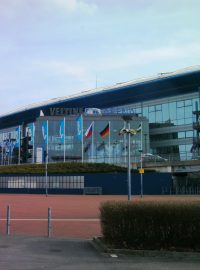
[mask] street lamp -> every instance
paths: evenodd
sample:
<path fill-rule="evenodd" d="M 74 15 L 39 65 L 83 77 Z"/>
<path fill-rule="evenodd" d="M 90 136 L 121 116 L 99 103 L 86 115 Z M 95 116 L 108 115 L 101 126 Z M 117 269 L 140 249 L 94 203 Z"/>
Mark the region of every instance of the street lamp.
<path fill-rule="evenodd" d="M 45 155 L 45 192 L 47 198 L 48 195 L 48 152 L 46 152 Z"/>
<path fill-rule="evenodd" d="M 140 148 L 141 152 L 141 162 L 140 166 L 141 164 L 140 168 L 141 182 L 141 199 L 143 196 L 143 171 L 144 173 L 143 166 L 143 134 L 142 130 L 143 132 L 143 126 L 141 121 L 141 150 Z"/>
<path fill-rule="evenodd" d="M 127 168 L 128 184 L 128 200 L 131 200 L 131 172 L 130 155 L 130 139 L 131 135 L 134 135 L 138 132 L 132 129 L 130 129 L 130 120 L 132 120 L 132 116 L 127 115 L 122 117 L 125 122 L 127 123 L 128 128 L 123 128 L 119 131 L 119 135 L 129 134 L 128 135 L 128 156 L 127 163 L 128 161 Z"/>
<path fill-rule="evenodd" d="M 142 199 L 143 196 L 143 175 L 144 171 L 143 166 L 143 141 L 142 137 L 143 139 L 142 126 L 142 121 L 140 125 L 141 127 L 141 140 L 140 138 L 141 145 L 139 150 L 140 154 L 140 171 L 139 169 L 140 173 L 140 195 Z"/>
<path fill-rule="evenodd" d="M 119 131 L 119 135 L 129 134 L 128 135 L 128 163 L 127 167 L 128 173 L 128 200 L 131 200 L 131 173 L 130 156 L 130 137 L 137 134 L 137 133 L 141 132 L 141 150 L 140 148 L 141 156 L 141 166 L 140 170 L 141 176 L 141 198 L 143 195 L 143 177 L 142 175 L 144 171 L 143 169 L 142 158 L 143 147 L 142 140 L 142 121 L 140 124 L 138 128 L 136 129 L 131 129 L 130 126 L 130 122 L 128 121 L 132 120 L 132 116 L 123 116 L 124 122 L 125 120 L 128 125 L 128 128 L 123 128 Z"/>

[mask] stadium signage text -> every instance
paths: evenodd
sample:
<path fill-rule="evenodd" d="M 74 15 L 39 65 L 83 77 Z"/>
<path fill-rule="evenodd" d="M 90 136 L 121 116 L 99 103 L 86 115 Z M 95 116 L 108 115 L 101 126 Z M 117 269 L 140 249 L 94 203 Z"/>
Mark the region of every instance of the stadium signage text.
<path fill-rule="evenodd" d="M 84 108 L 61 108 L 57 107 L 59 108 L 50 108 L 50 115 L 53 116 L 71 115 L 75 115 L 80 114 L 84 112 Z"/>

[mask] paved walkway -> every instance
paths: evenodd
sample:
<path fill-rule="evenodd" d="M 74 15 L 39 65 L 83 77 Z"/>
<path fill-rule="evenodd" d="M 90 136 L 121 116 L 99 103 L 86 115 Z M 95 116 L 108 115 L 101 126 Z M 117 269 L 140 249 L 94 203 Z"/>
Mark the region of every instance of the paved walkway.
<path fill-rule="evenodd" d="M 25 237 L 1 236 L 0 239 L 0 269 L 3 270 L 47 270 L 76 270 L 94 270 L 112 270 L 130 270 L 128 269 L 137 270 L 189 270 L 200 270 L 200 254 L 193 256 L 175 256 L 171 257 L 147 256 L 145 257 L 132 255 L 108 254 L 103 253 L 102 250 L 97 248 L 92 240 L 54 239 Z"/>

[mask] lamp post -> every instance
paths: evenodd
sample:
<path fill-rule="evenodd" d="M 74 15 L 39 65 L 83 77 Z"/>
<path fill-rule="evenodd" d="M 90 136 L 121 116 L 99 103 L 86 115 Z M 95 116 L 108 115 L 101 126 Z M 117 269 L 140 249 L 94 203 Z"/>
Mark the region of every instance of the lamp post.
<path fill-rule="evenodd" d="M 131 137 L 130 130 L 130 122 L 128 122 L 128 131 L 129 129 L 128 136 L 128 200 L 131 200 L 131 168 L 130 153 L 130 135 Z"/>
<path fill-rule="evenodd" d="M 133 136 L 133 133 L 131 129 L 130 128 L 130 120 L 132 120 L 132 116 L 127 115 L 122 117 L 123 119 L 127 124 L 128 128 L 122 128 L 119 133 L 119 135 L 120 135 L 128 134 L 128 151 L 127 168 L 127 176 L 128 180 L 127 178 L 128 190 L 128 199 L 130 202 L 131 198 L 131 169 L 130 152 L 130 138 L 132 134 Z"/>
<path fill-rule="evenodd" d="M 131 200 L 131 169 L 130 152 L 130 139 L 131 135 L 135 135 L 140 132 L 141 132 L 141 150 L 140 148 L 141 156 L 141 166 L 140 170 L 141 176 L 141 198 L 143 195 L 143 177 L 142 175 L 144 171 L 143 169 L 142 158 L 143 147 L 142 138 L 142 121 L 140 124 L 138 128 L 136 129 L 131 129 L 130 126 L 130 122 L 128 121 L 132 120 L 132 116 L 128 116 L 123 116 L 123 119 L 126 121 L 128 128 L 123 128 L 119 131 L 119 135 L 124 135 L 128 134 L 128 157 L 127 161 L 128 161 L 127 167 L 128 183 L 128 200 Z"/>
<path fill-rule="evenodd" d="M 141 123 L 141 138 L 140 142 L 141 140 L 141 145 L 140 150 L 139 150 L 141 154 L 140 157 L 140 176 L 141 178 L 140 177 L 141 182 L 140 180 L 141 190 L 141 199 L 143 196 L 143 170 L 144 172 L 143 167 L 143 130 L 142 121 Z"/>
<path fill-rule="evenodd" d="M 46 152 L 45 155 L 45 192 L 47 198 L 48 195 L 48 152 Z"/>

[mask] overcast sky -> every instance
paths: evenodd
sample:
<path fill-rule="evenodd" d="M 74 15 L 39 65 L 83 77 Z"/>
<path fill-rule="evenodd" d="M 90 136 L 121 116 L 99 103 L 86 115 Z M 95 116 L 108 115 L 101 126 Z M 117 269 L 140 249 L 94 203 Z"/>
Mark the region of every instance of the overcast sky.
<path fill-rule="evenodd" d="M 96 87 L 96 80 L 98 87 L 107 86 L 113 84 L 143 77 L 147 77 L 162 72 L 172 71 L 186 67 L 200 64 L 200 0 L 80 0 L 0 0 L 0 114 L 6 113 L 22 106 L 62 96 L 66 96 Z"/>

